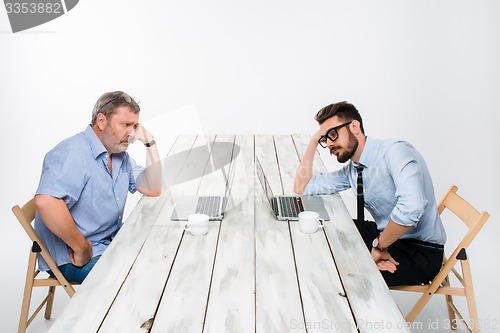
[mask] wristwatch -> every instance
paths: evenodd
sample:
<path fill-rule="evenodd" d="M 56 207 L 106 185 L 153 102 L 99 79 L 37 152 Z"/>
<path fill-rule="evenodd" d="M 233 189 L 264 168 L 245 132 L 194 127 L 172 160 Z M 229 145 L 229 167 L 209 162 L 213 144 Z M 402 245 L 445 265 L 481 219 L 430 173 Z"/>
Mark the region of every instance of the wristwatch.
<path fill-rule="evenodd" d="M 156 144 L 155 140 L 153 138 L 150 142 L 146 143 L 144 143 L 145 147 L 150 147 L 154 145 L 155 144 Z"/>
<path fill-rule="evenodd" d="M 378 237 L 374 239 L 372 243 L 372 247 L 376 249 L 381 252 L 387 251 L 388 247 L 383 248 L 379 246 L 379 242 L 380 234 Z"/>

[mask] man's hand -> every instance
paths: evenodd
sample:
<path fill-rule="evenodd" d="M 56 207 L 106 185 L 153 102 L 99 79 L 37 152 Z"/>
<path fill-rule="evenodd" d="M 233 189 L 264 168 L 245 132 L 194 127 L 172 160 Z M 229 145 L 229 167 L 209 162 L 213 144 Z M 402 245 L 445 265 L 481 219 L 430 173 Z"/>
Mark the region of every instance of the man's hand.
<path fill-rule="evenodd" d="M 319 130 L 315 132 L 311 137 L 311 142 L 318 144 L 319 139 L 320 139 L 323 135 L 320 129 L 317 129 Z"/>
<path fill-rule="evenodd" d="M 400 264 L 389 254 L 390 253 L 386 250 L 382 252 L 375 248 L 372 248 L 371 253 L 372 257 L 374 260 L 377 266 L 380 271 L 390 271 L 388 272 L 393 273 L 397 270 L 397 266 Z"/>
<path fill-rule="evenodd" d="M 90 261 L 92 257 L 93 253 L 92 245 L 90 241 L 86 239 L 82 247 L 76 251 L 71 248 L 68 248 L 68 250 L 71 262 L 74 266 L 81 267 L 82 267 Z"/>
<path fill-rule="evenodd" d="M 70 212 L 65 204 L 64 200 L 43 194 L 37 194 L 35 197 L 35 202 L 37 210 L 46 226 L 68 246 L 70 259 L 73 265 L 81 267 L 88 263 L 92 257 L 93 253 L 91 244 L 77 227 Z"/>
<path fill-rule="evenodd" d="M 153 137 L 149 131 L 143 126 L 139 123 L 136 128 L 134 132 L 134 134 L 129 137 L 129 142 L 132 143 L 136 141 L 137 140 L 141 141 L 143 144 L 150 143 L 153 139 Z"/>

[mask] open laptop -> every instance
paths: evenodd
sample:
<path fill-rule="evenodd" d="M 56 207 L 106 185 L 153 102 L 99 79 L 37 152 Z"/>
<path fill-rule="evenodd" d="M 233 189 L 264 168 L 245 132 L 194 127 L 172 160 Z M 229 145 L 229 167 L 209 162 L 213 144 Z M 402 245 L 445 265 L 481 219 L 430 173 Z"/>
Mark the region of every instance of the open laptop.
<path fill-rule="evenodd" d="M 200 213 L 208 215 L 210 220 L 222 220 L 226 203 L 226 197 L 222 196 L 182 196 L 175 199 L 175 206 L 170 220 L 179 221 L 188 220 L 189 215 Z"/>
<path fill-rule="evenodd" d="M 263 188 L 267 198 L 275 215 L 278 220 L 290 220 L 294 221 L 298 220 L 298 214 L 303 211 L 316 211 L 322 219 L 329 220 L 329 216 L 322 198 L 318 196 L 277 196 L 273 195 L 272 191 L 259 160 L 256 158 L 256 168 L 257 176 Z"/>

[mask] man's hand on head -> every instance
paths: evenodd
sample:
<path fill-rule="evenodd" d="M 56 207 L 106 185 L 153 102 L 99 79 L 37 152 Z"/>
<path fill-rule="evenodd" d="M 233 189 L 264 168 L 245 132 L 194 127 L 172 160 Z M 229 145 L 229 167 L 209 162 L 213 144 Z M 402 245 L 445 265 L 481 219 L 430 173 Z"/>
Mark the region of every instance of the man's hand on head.
<path fill-rule="evenodd" d="M 135 130 L 133 135 L 129 137 L 129 142 L 132 143 L 138 140 L 145 144 L 149 143 L 153 140 L 153 136 L 152 135 L 143 125 L 139 123 L 135 129 Z"/>

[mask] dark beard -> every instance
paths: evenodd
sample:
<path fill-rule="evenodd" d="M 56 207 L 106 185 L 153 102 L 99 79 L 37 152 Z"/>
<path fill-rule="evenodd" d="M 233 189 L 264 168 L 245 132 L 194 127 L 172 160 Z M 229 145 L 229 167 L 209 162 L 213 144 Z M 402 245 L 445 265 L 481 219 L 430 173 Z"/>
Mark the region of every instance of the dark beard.
<path fill-rule="evenodd" d="M 358 147 L 359 142 L 349 129 L 348 128 L 349 137 L 348 144 L 346 149 L 344 153 L 340 153 L 337 157 L 338 162 L 340 163 L 344 163 L 351 159 Z"/>

